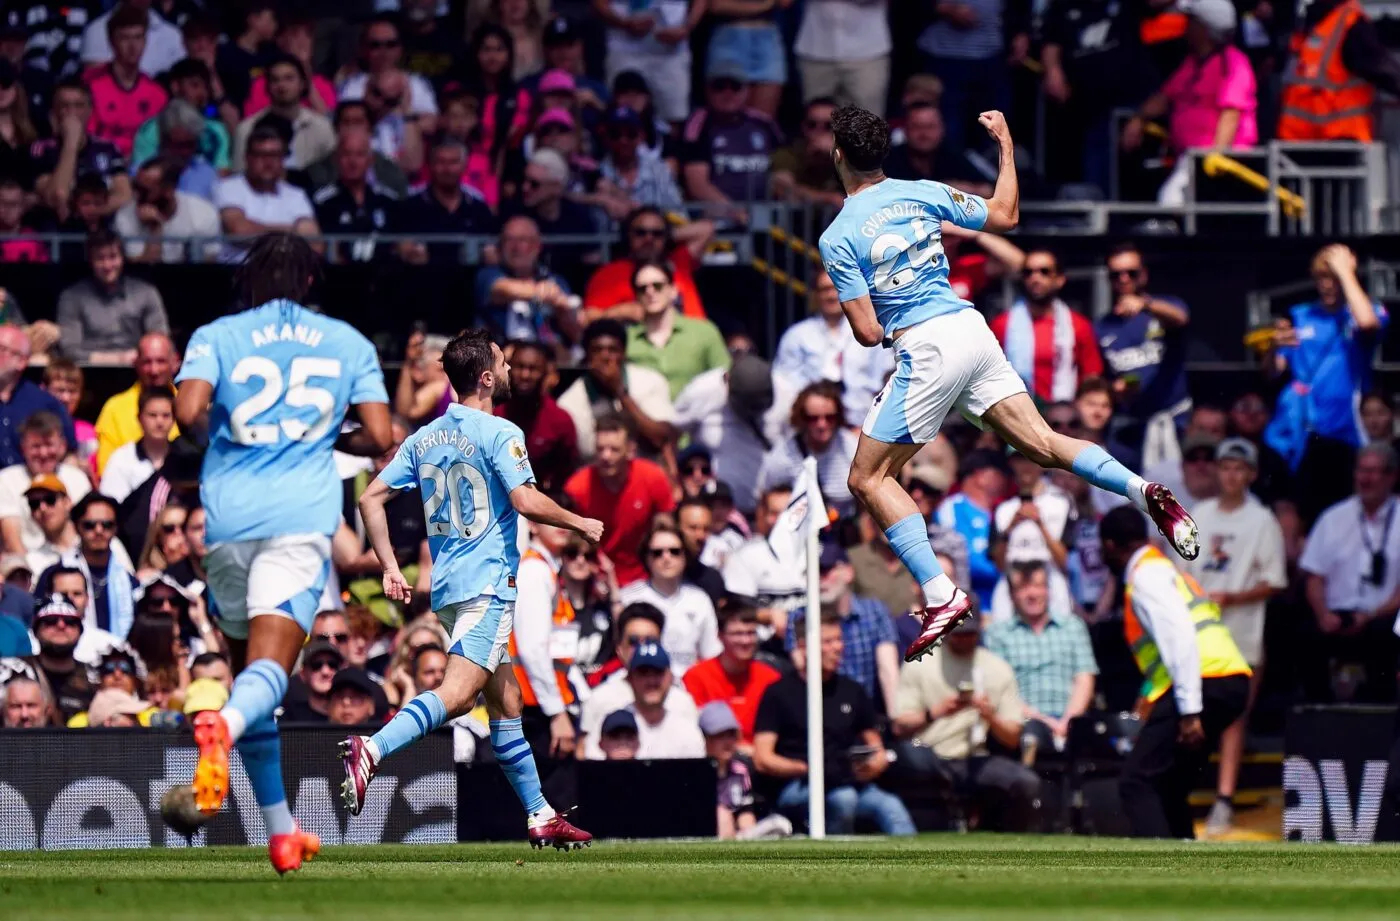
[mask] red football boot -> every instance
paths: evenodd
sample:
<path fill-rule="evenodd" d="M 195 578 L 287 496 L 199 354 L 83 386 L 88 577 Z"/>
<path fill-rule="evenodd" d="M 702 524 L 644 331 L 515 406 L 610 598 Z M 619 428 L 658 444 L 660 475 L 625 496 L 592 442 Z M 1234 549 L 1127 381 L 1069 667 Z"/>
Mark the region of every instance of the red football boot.
<path fill-rule="evenodd" d="M 321 844 L 318 835 L 301 831 L 299 826 L 296 831 L 288 834 L 270 836 L 268 844 L 269 857 L 273 867 L 280 874 L 300 869 L 303 862 L 312 860 L 319 852 Z"/>
<path fill-rule="evenodd" d="M 577 828 L 567 821 L 564 813 L 557 813 L 554 817 L 537 825 L 531 824 L 527 832 L 532 847 L 539 849 L 551 845 L 559 850 L 579 849 L 586 846 L 591 846 L 592 835 L 586 831 Z"/>
<path fill-rule="evenodd" d="M 1189 561 L 1196 559 L 1200 551 L 1198 528 L 1190 515 L 1181 505 L 1166 486 L 1158 483 L 1148 483 L 1143 490 L 1149 515 L 1156 526 L 1182 558 Z"/>
<path fill-rule="evenodd" d="M 195 806 L 206 816 L 212 816 L 218 813 L 229 791 L 229 752 L 233 745 L 225 720 L 219 712 L 211 710 L 197 713 L 193 719 L 194 738 L 199 750 L 199 758 L 194 774 L 192 789 Z"/>
<path fill-rule="evenodd" d="M 921 634 L 910 644 L 904 655 L 904 662 L 909 663 L 918 660 L 941 644 L 949 633 L 972 614 L 973 610 L 970 598 L 961 589 L 955 589 L 953 597 L 949 602 L 943 605 L 926 608 L 923 614 Z"/>

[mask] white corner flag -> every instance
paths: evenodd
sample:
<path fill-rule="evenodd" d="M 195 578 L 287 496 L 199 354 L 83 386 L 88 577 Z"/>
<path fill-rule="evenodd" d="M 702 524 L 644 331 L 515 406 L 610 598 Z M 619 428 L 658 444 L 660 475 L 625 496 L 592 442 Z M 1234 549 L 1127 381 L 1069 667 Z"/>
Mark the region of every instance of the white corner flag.
<path fill-rule="evenodd" d="M 825 796 L 821 661 L 820 646 L 819 532 L 829 525 L 829 517 L 820 493 L 816 459 L 809 456 L 805 460 L 788 505 L 772 528 L 768 540 L 776 559 L 784 569 L 805 570 L 807 591 L 805 625 L 808 750 L 809 832 L 813 839 L 825 838 Z"/>

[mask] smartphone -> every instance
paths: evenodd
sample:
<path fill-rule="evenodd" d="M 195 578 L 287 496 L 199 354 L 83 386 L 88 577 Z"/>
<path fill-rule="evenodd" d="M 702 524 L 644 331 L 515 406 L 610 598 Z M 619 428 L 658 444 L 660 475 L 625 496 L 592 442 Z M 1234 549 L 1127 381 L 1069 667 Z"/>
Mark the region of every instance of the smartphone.
<path fill-rule="evenodd" d="M 965 682 L 960 682 L 957 689 L 959 697 L 963 699 L 969 699 L 974 693 L 975 687 L 971 682 L 963 681 Z"/>

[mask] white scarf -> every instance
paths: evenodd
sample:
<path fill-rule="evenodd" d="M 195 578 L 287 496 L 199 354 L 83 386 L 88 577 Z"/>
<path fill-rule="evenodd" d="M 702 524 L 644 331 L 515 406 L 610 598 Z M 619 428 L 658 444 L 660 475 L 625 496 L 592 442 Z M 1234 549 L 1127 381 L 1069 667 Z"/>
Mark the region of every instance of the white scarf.
<path fill-rule="evenodd" d="M 1075 397 L 1078 384 L 1078 371 L 1075 359 L 1075 336 L 1071 310 L 1063 301 L 1057 298 L 1052 304 L 1054 328 L 1053 335 L 1054 362 L 1049 400 L 1053 402 L 1072 401 Z M 1031 393 L 1037 396 L 1034 385 L 1035 355 L 1035 340 L 1033 323 L 1030 312 L 1023 299 L 1019 299 L 1010 307 L 1006 335 L 1005 351 L 1008 359 Z"/>

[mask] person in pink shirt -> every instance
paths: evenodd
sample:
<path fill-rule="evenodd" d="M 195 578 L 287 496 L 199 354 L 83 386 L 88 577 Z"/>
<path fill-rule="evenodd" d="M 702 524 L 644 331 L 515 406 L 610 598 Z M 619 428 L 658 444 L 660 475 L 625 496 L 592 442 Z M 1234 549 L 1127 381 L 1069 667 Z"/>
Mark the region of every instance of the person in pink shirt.
<path fill-rule="evenodd" d="M 311 76 L 311 90 L 303 100 L 302 105 L 328 117 L 334 113 L 337 97 L 332 82 L 315 71 L 313 66 L 314 36 L 314 20 L 298 14 L 288 13 L 283 16 L 276 41 L 278 47 L 282 52 L 295 58 L 302 63 L 304 71 Z M 245 119 L 266 110 L 271 104 L 265 75 L 260 74 L 253 81 L 243 112 Z"/>
<path fill-rule="evenodd" d="M 1257 86 L 1252 66 L 1244 53 L 1232 44 L 1236 27 L 1236 10 L 1231 0 L 1196 0 L 1191 4 L 1186 37 L 1189 53 L 1181 65 L 1125 126 L 1122 145 L 1129 150 L 1141 143 L 1144 121 L 1169 114 L 1168 135 L 1170 146 L 1177 152 L 1198 148 L 1225 150 L 1254 147 L 1259 141 L 1257 121 Z M 1160 204 L 1182 204 L 1190 178 L 1190 161 L 1182 157 L 1158 193 Z"/>
<path fill-rule="evenodd" d="M 90 136 L 111 142 L 123 156 L 130 157 L 135 136 L 141 125 L 160 111 L 167 101 L 167 93 L 159 84 L 142 73 L 139 66 L 146 45 L 148 24 L 147 14 L 130 6 L 121 6 L 113 13 L 107 24 L 107 33 L 114 54 L 111 62 L 90 72 L 88 83 L 93 101 L 93 110 L 87 126 Z"/>
<path fill-rule="evenodd" d="M 441 133 L 461 140 L 468 150 L 462 182 L 480 192 L 489 207 L 495 212 L 499 204 L 500 188 L 488 142 L 484 140 L 480 120 L 480 99 L 463 90 L 454 87 L 444 91 L 439 100 Z M 415 184 L 425 186 L 432 180 L 426 161 L 416 177 Z"/>
<path fill-rule="evenodd" d="M 34 233 L 22 225 L 22 219 L 25 209 L 25 197 L 23 189 L 18 181 L 9 177 L 0 178 L 0 236 L 9 237 L 0 242 L 0 263 L 33 262 L 49 262 L 49 252 L 39 239 L 21 239 L 17 237 Z"/>

